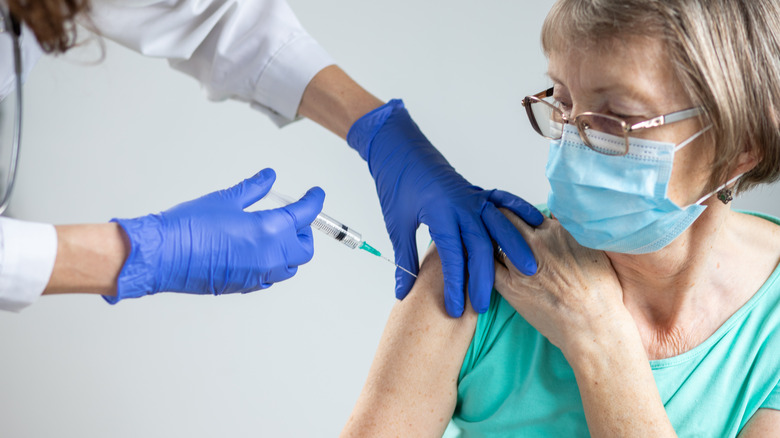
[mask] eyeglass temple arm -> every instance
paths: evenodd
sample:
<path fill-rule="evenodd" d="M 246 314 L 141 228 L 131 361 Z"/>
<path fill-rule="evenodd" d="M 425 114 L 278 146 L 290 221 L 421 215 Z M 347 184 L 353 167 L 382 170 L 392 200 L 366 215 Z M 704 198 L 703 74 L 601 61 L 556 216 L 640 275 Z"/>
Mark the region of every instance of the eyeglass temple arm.
<path fill-rule="evenodd" d="M 525 96 L 527 97 L 523 99 L 521 103 L 525 108 L 529 103 L 529 98 L 533 98 L 536 99 L 541 100 L 545 98 L 550 97 L 553 95 L 554 88 L 551 87 L 551 88 L 530 96 Z"/>
<path fill-rule="evenodd" d="M 703 111 L 701 107 L 695 107 L 656 117 L 652 119 L 641 122 L 631 126 L 628 129 L 629 132 L 634 130 L 647 128 L 656 127 L 681 121 L 700 115 Z"/>
<path fill-rule="evenodd" d="M 674 123 L 680 121 L 700 115 L 703 111 L 701 107 L 692 108 L 672 113 L 665 116 L 665 123 Z"/>
<path fill-rule="evenodd" d="M 554 91 L 554 87 L 551 87 L 546 90 L 540 92 L 532 96 L 541 99 L 542 99 L 553 96 Z"/>

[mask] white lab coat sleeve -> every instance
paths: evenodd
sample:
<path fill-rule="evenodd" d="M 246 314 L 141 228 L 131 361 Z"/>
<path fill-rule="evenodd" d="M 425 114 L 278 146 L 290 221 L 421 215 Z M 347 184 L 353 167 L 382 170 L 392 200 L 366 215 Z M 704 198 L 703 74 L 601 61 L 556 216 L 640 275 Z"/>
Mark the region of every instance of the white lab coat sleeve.
<path fill-rule="evenodd" d="M 54 225 L 22 221 L 8 218 L 0 217 L 0 309 L 17 312 L 36 301 L 42 293 L 49 281 L 55 262 L 57 250 L 57 237 Z"/>
<path fill-rule="evenodd" d="M 22 69 L 22 82 L 25 83 L 30 72 L 41 56 L 42 52 L 32 31 L 24 24 L 20 38 Z M 16 84 L 13 57 L 13 51 L 11 45 L 4 44 L 0 44 L 0 85 L 0 99 L 3 99 L 16 89 Z"/>
<path fill-rule="evenodd" d="M 172 67 L 198 80 L 212 100 L 234 99 L 247 102 L 253 107 L 269 115 L 279 127 L 298 118 L 297 110 L 305 88 L 316 73 L 334 62 L 321 46 L 304 30 L 286 2 L 282 0 L 96 0 L 90 15 L 94 28 L 105 37 L 148 56 L 166 58 Z"/>

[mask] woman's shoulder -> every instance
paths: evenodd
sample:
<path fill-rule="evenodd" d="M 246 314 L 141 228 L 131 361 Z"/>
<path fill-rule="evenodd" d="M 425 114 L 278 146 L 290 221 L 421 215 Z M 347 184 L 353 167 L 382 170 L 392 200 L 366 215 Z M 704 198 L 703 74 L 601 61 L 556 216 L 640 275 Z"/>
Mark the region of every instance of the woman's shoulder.
<path fill-rule="evenodd" d="M 725 233 L 728 244 L 719 251 L 712 263 L 716 263 L 713 278 L 720 279 L 715 283 L 723 286 L 733 297 L 740 296 L 744 304 L 756 305 L 780 312 L 780 307 L 775 309 L 780 302 L 780 219 L 765 214 L 736 211 L 732 213 L 730 226 L 720 232 Z"/>
<path fill-rule="evenodd" d="M 733 212 L 735 217 L 746 224 L 750 224 L 756 227 L 758 232 L 773 234 L 778 238 L 780 238 L 780 218 L 764 213 L 745 210 L 734 210 Z"/>
<path fill-rule="evenodd" d="M 754 267 L 756 262 L 765 269 L 767 275 L 775 270 L 780 262 L 780 219 L 767 214 L 744 211 L 735 211 L 732 216 L 735 226 L 730 227 L 736 240 L 740 245 L 743 252 L 748 253 Z"/>
<path fill-rule="evenodd" d="M 745 221 L 754 224 L 759 227 L 762 227 L 775 232 L 780 229 L 780 218 L 764 213 L 745 210 L 734 210 L 735 216 Z"/>

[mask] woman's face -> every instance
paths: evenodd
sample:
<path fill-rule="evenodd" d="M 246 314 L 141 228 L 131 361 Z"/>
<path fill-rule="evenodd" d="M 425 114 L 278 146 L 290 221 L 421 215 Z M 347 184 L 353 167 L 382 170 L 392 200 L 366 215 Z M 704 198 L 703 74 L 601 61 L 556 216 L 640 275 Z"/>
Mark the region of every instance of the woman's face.
<path fill-rule="evenodd" d="M 621 118 L 631 124 L 669 113 L 690 108 L 694 105 L 687 97 L 679 80 L 675 77 L 670 60 L 665 56 L 663 44 L 658 40 L 646 38 L 635 38 L 600 44 L 593 44 L 589 47 L 578 47 L 576 43 L 565 49 L 551 52 L 549 58 L 548 73 L 554 84 L 554 97 L 570 115 L 571 119 L 584 112 L 597 112 Z M 710 165 L 714 148 L 709 137 L 703 135 L 675 154 L 668 195 L 677 205 L 684 207 L 696 201 L 704 194 L 710 174 Z M 680 144 L 704 127 L 694 118 L 669 125 L 637 131 L 631 135 L 648 139 Z"/>

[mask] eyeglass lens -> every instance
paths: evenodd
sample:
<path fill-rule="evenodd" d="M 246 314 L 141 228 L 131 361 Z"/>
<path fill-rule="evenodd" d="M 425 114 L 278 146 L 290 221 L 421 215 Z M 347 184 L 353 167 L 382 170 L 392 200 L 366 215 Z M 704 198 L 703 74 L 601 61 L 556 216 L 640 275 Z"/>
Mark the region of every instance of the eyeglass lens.
<path fill-rule="evenodd" d="M 628 145 L 623 122 L 617 119 L 597 114 L 587 113 L 579 115 L 575 118 L 575 125 L 586 145 L 597 152 L 609 155 L 625 155 Z M 564 124 L 567 123 L 564 113 L 554 102 L 546 100 L 536 100 L 530 99 L 526 101 L 530 108 L 528 113 L 533 119 L 531 123 L 540 135 L 557 141 L 562 137 Z"/>

